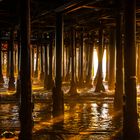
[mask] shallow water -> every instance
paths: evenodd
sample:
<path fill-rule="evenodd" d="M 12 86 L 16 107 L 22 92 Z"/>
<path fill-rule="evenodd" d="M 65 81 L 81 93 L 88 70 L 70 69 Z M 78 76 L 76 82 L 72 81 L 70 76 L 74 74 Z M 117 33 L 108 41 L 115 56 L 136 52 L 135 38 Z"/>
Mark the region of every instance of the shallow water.
<path fill-rule="evenodd" d="M 66 100 L 64 106 L 64 116 L 53 117 L 52 110 L 52 106 L 51 102 L 48 101 L 44 102 L 39 102 L 35 103 L 34 107 L 33 118 L 34 122 L 33 133 L 33 140 L 50 140 L 54 139 L 55 140 L 59 139 L 64 140 L 108 140 L 112 136 L 114 132 L 120 128 L 121 124 L 121 120 L 118 116 L 119 112 L 114 111 L 113 106 L 113 98 L 111 102 L 111 100 L 107 100 L 103 101 L 99 99 L 99 100 L 94 101 L 88 100 L 79 101 L 75 100 Z M 19 130 L 18 109 L 18 104 L 14 103 L 6 103 L 4 104 L 0 104 L 0 131 L 1 135 L 4 131 L 11 131 L 15 133 L 15 135 L 18 135 Z"/>

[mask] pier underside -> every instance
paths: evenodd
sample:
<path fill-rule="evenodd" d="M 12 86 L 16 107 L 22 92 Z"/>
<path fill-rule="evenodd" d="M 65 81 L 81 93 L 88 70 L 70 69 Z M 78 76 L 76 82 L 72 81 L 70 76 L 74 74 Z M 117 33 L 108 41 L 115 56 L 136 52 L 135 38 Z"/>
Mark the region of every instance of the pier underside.
<path fill-rule="evenodd" d="M 53 0 L 49 1 L 43 0 L 0 0 L 0 139 L 39 140 L 118 140 L 140 140 L 139 132 L 140 122 L 139 118 L 140 108 L 140 40 L 140 0 L 129 0 Z"/>

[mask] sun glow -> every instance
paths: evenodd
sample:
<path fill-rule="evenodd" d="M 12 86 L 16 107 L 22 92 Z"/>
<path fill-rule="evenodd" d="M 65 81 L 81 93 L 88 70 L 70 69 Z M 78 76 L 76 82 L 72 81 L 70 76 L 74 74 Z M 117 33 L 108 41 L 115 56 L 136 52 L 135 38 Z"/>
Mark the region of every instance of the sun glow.
<path fill-rule="evenodd" d="M 103 80 L 105 80 L 106 74 L 106 48 L 104 51 L 102 64 L 103 77 Z"/>
<path fill-rule="evenodd" d="M 93 80 L 95 77 L 97 72 L 98 66 L 98 58 L 97 51 L 95 48 L 93 51 L 93 63 L 92 70 Z M 102 65 L 103 79 L 104 81 L 106 74 L 106 48 L 104 51 Z"/>
<path fill-rule="evenodd" d="M 98 64 L 98 60 L 97 51 L 98 50 L 94 49 L 93 54 L 93 78 L 95 78 L 97 72 Z"/>

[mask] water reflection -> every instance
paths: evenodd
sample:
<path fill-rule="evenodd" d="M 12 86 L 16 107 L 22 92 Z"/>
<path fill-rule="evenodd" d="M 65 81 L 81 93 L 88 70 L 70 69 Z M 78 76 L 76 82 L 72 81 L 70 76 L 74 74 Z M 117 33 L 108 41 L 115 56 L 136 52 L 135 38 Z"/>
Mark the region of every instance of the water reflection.
<path fill-rule="evenodd" d="M 85 103 L 83 104 L 76 104 L 75 103 L 75 108 L 73 107 L 73 111 L 72 113 L 69 109 L 68 113 L 65 112 L 67 116 L 67 118 L 65 118 L 65 128 L 71 129 L 79 131 L 84 131 L 86 130 L 91 131 L 96 130 L 97 132 L 98 128 L 100 130 L 112 129 L 112 117 L 109 111 L 109 109 L 113 110 L 113 106 L 105 104 L 89 103 Z M 70 104 L 66 104 L 66 106 L 70 106 Z M 79 108 L 75 109 L 76 108 L 76 106 L 79 106 Z M 72 123 L 69 122 L 73 121 L 72 122 Z"/>
<path fill-rule="evenodd" d="M 18 118 L 19 114 L 18 116 L 18 107 L 16 105 L 12 104 L 0 104 L 0 115 L 1 113 L 0 118 L 0 127 L 3 128 L 3 127 L 7 129 L 7 130 L 15 127 L 19 127 L 19 123 Z"/>
<path fill-rule="evenodd" d="M 64 114 L 56 113 L 57 115 L 53 114 L 53 107 L 52 103 L 48 101 L 49 102 L 35 103 L 33 115 L 34 123 L 33 134 L 34 140 L 55 140 L 59 139 L 70 140 L 93 140 L 91 139 L 98 140 L 105 140 L 111 137 L 112 133 L 121 126 L 121 119 L 114 116 L 120 116 L 114 111 L 113 107 L 113 104 L 109 102 L 105 101 L 106 102 L 96 102 L 92 101 L 82 102 L 77 103 L 76 101 L 69 101 L 65 102 L 64 107 Z M 1 128 L 6 128 L 3 130 L 11 130 L 15 131 L 15 128 L 19 130 L 18 111 L 18 106 L 15 104 L 2 104 L 0 107 L 0 124 Z"/>

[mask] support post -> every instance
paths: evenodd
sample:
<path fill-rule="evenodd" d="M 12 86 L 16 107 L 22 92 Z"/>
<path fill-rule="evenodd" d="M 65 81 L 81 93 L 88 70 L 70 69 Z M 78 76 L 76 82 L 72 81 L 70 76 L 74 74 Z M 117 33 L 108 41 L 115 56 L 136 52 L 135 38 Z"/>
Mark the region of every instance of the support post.
<path fill-rule="evenodd" d="M 109 77 L 109 46 L 107 41 L 106 46 L 106 72 L 105 81 L 107 81 L 108 83 Z"/>
<path fill-rule="evenodd" d="M 74 56 L 75 42 L 75 36 L 76 38 L 75 33 L 75 31 L 72 27 L 71 32 L 71 47 L 70 45 L 71 49 L 71 83 L 70 87 L 71 85 L 69 92 L 70 96 L 71 96 L 75 95 L 73 96 L 77 95 L 76 92 L 77 94 L 77 89 L 75 81 L 75 73 L 74 60 Z"/>
<path fill-rule="evenodd" d="M 31 52 L 32 56 L 31 54 L 32 58 L 31 61 L 32 59 L 31 64 L 31 70 L 32 80 L 33 82 L 34 74 L 34 43 L 32 46 L 32 54 Z"/>
<path fill-rule="evenodd" d="M 38 65 L 39 53 L 39 45 L 37 41 L 36 50 L 36 67 L 35 65 L 36 69 L 34 74 L 36 75 L 33 77 L 38 78 Z"/>
<path fill-rule="evenodd" d="M 7 61 L 6 74 L 7 79 L 9 76 L 9 44 L 8 42 L 7 53 Z"/>
<path fill-rule="evenodd" d="M 45 65 L 44 78 L 44 89 L 47 89 L 48 87 L 48 57 L 47 52 L 48 48 L 46 44 L 45 43 L 44 48 L 45 52 L 44 50 L 45 56 L 44 54 L 45 60 Z"/>
<path fill-rule="evenodd" d="M 15 93 L 17 98 L 21 97 L 20 96 L 20 92 L 21 86 L 20 88 L 21 84 L 20 81 L 21 83 L 20 78 L 20 63 L 21 59 L 20 61 L 21 57 L 21 43 L 20 36 L 20 32 L 19 30 L 17 35 L 18 37 L 18 73 L 17 82 L 16 93 Z"/>
<path fill-rule="evenodd" d="M 62 89 L 61 90 L 62 84 L 62 53 L 63 37 L 63 17 L 62 13 L 56 13 L 56 41 L 55 39 L 56 43 L 55 42 L 56 46 L 56 70 L 55 85 L 54 84 L 52 99 L 53 97 L 53 113 L 56 118 L 57 115 L 57 117 L 64 114 L 64 99 L 63 99 L 64 97 Z"/>
<path fill-rule="evenodd" d="M 124 140 L 128 140 L 132 139 L 139 140 L 139 130 L 138 123 L 137 104 L 137 100 L 136 81 L 136 0 L 130 1 L 132 0 L 125 0 L 125 31 L 124 50 L 124 64 L 125 82 L 125 99 L 124 103 L 123 122 L 123 138 Z"/>
<path fill-rule="evenodd" d="M 17 44 L 14 52 L 14 72 L 16 75 L 17 72 Z"/>
<path fill-rule="evenodd" d="M 40 53 L 40 63 L 41 67 L 40 78 L 41 82 L 44 78 L 44 73 L 43 60 L 43 45 L 41 40 Z"/>
<path fill-rule="evenodd" d="M 124 75 L 123 66 L 124 68 L 123 59 L 123 23 L 124 25 L 123 20 L 123 16 L 124 18 L 123 12 L 121 8 L 122 8 L 122 4 L 121 0 L 117 1 L 116 0 L 117 7 L 116 7 L 117 12 L 116 19 L 116 79 L 115 90 L 114 103 L 114 107 L 118 110 L 122 109 L 123 100 L 124 86 Z"/>
<path fill-rule="evenodd" d="M 4 79 L 3 80 L 2 67 L 2 63 L 1 56 L 2 44 L 0 39 L 0 87 L 3 87 Z"/>
<path fill-rule="evenodd" d="M 70 49 L 70 41 L 69 41 L 66 47 L 66 56 L 67 68 L 65 81 L 67 81 L 67 83 L 70 79 L 70 57 L 71 59 L 70 52 L 71 54 Z"/>
<path fill-rule="evenodd" d="M 99 42 L 98 57 L 98 69 L 97 74 L 98 72 L 97 77 L 97 83 L 95 88 L 95 92 L 105 91 L 105 89 L 103 83 L 102 67 L 102 63 L 103 53 L 103 29 L 102 25 L 100 25 L 99 34 Z"/>
<path fill-rule="evenodd" d="M 15 30 L 11 29 L 10 36 L 9 48 L 10 60 L 10 68 L 9 77 L 8 90 L 13 91 L 15 90 L 15 84 L 14 81 L 15 83 L 14 70 L 14 59 L 13 55 L 14 47 L 14 31 Z"/>
<path fill-rule="evenodd" d="M 83 74 L 83 31 L 82 29 L 80 36 L 80 72 L 79 85 L 82 87 L 84 85 Z"/>
<path fill-rule="evenodd" d="M 139 84 L 140 86 L 140 43 L 138 41 L 137 46 L 137 84 Z"/>
<path fill-rule="evenodd" d="M 114 90 L 115 86 L 115 43 L 116 45 L 115 40 L 115 29 L 112 29 L 110 33 L 109 48 L 109 53 L 108 51 L 109 55 L 109 70 L 108 85 L 108 89 L 110 90 Z"/>
<path fill-rule="evenodd" d="M 21 48 L 20 71 L 21 84 L 21 88 L 20 93 L 21 91 L 20 104 L 19 116 L 20 120 L 20 129 L 19 140 L 32 140 L 32 123 L 33 125 L 32 118 L 32 111 L 33 107 L 32 100 L 32 96 L 31 77 L 31 70 L 30 65 L 31 67 L 30 58 L 30 0 L 20 0 L 20 26 L 21 44 Z"/>
<path fill-rule="evenodd" d="M 90 41 L 88 41 L 89 49 L 88 48 L 89 53 L 88 51 L 89 55 L 88 68 L 88 73 L 86 82 L 87 86 L 92 87 L 92 71 L 93 57 L 93 52 L 94 46 L 94 42 L 92 37 L 91 36 L 88 40 Z"/>
<path fill-rule="evenodd" d="M 0 87 L 3 87 L 4 79 L 3 80 L 2 67 L 2 59 L 1 58 L 2 46 L 1 39 L 0 41 Z"/>
<path fill-rule="evenodd" d="M 50 88 L 51 90 L 54 85 L 53 79 L 52 76 L 52 57 L 53 43 L 53 33 L 50 33 L 49 37 L 50 36 L 49 52 L 49 71 L 48 80 L 48 84 L 47 89 L 49 90 Z"/>

